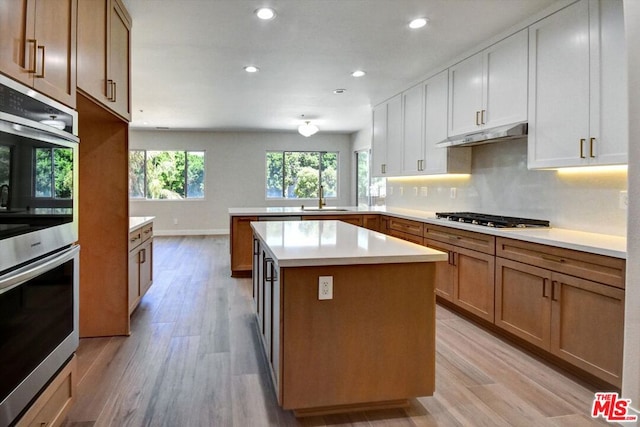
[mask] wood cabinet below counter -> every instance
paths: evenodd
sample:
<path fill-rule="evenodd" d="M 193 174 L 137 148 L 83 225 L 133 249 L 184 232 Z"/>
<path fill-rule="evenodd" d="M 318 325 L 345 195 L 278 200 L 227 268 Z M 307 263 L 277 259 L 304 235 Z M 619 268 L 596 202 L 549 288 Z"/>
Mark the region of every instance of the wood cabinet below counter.
<path fill-rule="evenodd" d="M 133 312 L 139 303 L 141 299 L 150 287 L 153 280 L 153 223 L 149 223 L 138 228 L 130 232 L 129 261 L 129 304 L 129 313 Z"/>

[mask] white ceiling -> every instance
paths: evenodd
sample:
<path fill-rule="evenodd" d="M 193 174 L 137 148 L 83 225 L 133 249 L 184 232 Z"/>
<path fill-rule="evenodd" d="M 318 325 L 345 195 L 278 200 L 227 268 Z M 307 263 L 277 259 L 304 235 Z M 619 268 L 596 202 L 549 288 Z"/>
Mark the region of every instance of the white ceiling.
<path fill-rule="evenodd" d="M 545 8 L 558 0 L 124 0 L 133 20 L 132 41 L 132 128 L 168 127 L 174 129 L 294 131 L 301 122 L 302 114 L 319 126 L 321 131 L 352 133 L 369 125 L 372 106 L 427 77 L 429 72 Z M 253 12 L 263 5 L 277 10 L 276 19 L 261 22 Z M 411 31 L 407 25 L 410 20 L 420 16 L 430 18 L 427 27 Z M 259 66 L 260 72 L 247 74 L 242 67 L 250 64 Z M 349 74 L 356 69 L 366 70 L 367 76 L 355 78 Z M 332 92 L 337 88 L 347 89 L 341 96 Z"/>

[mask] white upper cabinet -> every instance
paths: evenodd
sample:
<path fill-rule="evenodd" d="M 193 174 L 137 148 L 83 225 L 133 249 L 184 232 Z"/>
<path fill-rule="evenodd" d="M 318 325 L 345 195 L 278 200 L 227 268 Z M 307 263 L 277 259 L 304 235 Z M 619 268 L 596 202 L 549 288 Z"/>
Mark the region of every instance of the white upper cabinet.
<path fill-rule="evenodd" d="M 457 64 L 449 68 L 449 119 L 448 136 L 453 137 L 499 126 L 527 121 L 528 35 L 526 28 Z"/>
<path fill-rule="evenodd" d="M 403 111 L 403 145 L 402 149 L 403 157 L 403 169 L 402 171 L 404 175 L 413 175 L 420 174 L 424 160 L 423 123 L 424 118 L 423 109 L 423 85 L 420 84 L 402 93 Z"/>
<path fill-rule="evenodd" d="M 626 76 L 624 26 L 622 0 L 581 0 L 530 26 L 530 56 L 528 168 L 547 168 L 592 165 L 622 164 L 627 162 L 628 134 Z"/>
<path fill-rule="evenodd" d="M 426 81 L 411 88 L 399 95 L 373 109 L 373 176 L 408 176 L 453 173 L 469 173 L 471 162 L 471 148 L 442 148 L 435 145 L 447 137 L 448 93 L 448 71 L 444 70 Z"/>
<path fill-rule="evenodd" d="M 471 147 L 442 148 L 435 145 L 447 138 L 448 92 L 448 71 L 444 70 L 428 80 L 422 85 L 424 96 L 424 159 L 420 173 L 426 175 L 452 173 L 470 173 L 471 165 Z"/>
<path fill-rule="evenodd" d="M 372 160 L 372 176 L 378 177 L 397 176 L 401 174 L 402 166 L 402 150 L 401 152 L 403 130 L 402 125 L 402 95 L 398 95 L 388 101 L 375 107 L 373 111 Z"/>

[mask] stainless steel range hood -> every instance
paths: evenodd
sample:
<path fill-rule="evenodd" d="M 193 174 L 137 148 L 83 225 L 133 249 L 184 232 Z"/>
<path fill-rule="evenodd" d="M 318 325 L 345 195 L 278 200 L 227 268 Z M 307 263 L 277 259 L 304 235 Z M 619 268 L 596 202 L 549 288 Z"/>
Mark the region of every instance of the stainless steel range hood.
<path fill-rule="evenodd" d="M 519 123 L 510 125 L 488 129 L 475 133 L 448 138 L 441 142 L 437 143 L 437 147 L 469 146 L 522 138 L 527 136 L 528 128 L 528 123 Z"/>

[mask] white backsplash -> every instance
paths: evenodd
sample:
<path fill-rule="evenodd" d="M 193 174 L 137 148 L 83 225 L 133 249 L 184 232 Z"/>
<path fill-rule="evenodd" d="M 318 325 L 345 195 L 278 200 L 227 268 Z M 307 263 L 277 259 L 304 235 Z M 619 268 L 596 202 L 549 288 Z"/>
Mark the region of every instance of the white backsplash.
<path fill-rule="evenodd" d="M 620 209 L 620 192 L 627 189 L 627 171 L 591 171 L 587 173 L 563 173 L 551 170 L 527 170 L 527 140 L 515 140 L 475 146 L 472 153 L 472 171 L 470 176 L 413 177 L 393 178 L 387 180 L 387 206 L 432 211 L 469 211 L 549 220 L 553 227 L 565 228 L 598 233 L 626 236 L 627 209 Z M 452 187 L 456 195 L 452 199 Z"/>

